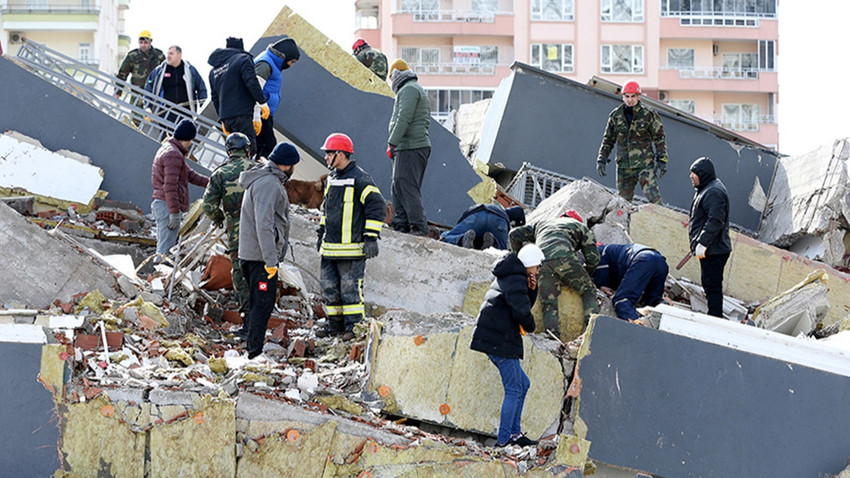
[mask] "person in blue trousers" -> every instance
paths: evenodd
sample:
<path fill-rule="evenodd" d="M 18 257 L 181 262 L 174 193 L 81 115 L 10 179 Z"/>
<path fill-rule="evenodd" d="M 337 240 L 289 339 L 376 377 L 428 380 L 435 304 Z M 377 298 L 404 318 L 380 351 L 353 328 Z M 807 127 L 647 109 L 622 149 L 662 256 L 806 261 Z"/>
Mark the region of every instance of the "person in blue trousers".
<path fill-rule="evenodd" d="M 495 277 L 480 309 L 470 345 L 470 349 L 485 353 L 499 371 L 504 391 L 496 447 L 509 445 L 528 446 L 537 444 L 521 432 L 521 420 L 524 401 L 530 385 L 530 380 L 521 367 L 520 361 L 523 357 L 523 347 L 522 334 L 536 330 L 531 308 L 537 294 L 537 274 L 545 255 L 535 244 L 528 244 L 515 253 L 509 253 L 499 258 L 491 269 Z"/>
<path fill-rule="evenodd" d="M 466 248 L 485 249 L 492 247 L 502 250 L 508 250 L 508 233 L 511 227 L 518 227 L 525 224 L 525 215 L 522 206 L 513 206 L 506 209 L 494 204 L 478 204 L 470 207 L 464 212 L 454 228 L 441 234 L 440 240 L 452 244 Z"/>
<path fill-rule="evenodd" d="M 634 321 L 640 318 L 636 308 L 638 304 L 652 306 L 658 305 L 662 301 L 665 283 L 669 269 L 665 259 L 657 250 L 638 244 L 598 244 L 600 262 L 592 277 L 595 285 L 603 290 L 609 297 L 613 293 L 612 301 L 617 317 L 624 320 Z"/>

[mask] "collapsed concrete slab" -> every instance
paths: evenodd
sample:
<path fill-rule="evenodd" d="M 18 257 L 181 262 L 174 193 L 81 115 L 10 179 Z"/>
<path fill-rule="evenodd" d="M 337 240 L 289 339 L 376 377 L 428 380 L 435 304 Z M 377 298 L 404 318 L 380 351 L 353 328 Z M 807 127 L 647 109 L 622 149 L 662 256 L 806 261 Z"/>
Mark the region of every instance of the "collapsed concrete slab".
<path fill-rule="evenodd" d="M 498 429 L 503 390 L 497 369 L 490 364 L 486 355 L 469 349 L 474 322 L 472 317 L 461 314 L 434 315 L 425 317 L 415 314 L 390 311 L 384 316 L 385 326 L 378 337 L 372 337 L 377 343 L 372 361 L 369 388 L 384 397 L 389 412 L 455 428 L 495 435 Z M 522 419 L 523 429 L 532 439 L 555 433 L 560 423 L 560 414 L 565 386 L 561 363 L 551 352 L 557 348 L 557 343 L 537 335 L 524 337 L 524 358 L 521 363 L 531 382 L 531 387 L 526 398 Z"/>
<path fill-rule="evenodd" d="M 814 331 L 816 327 L 826 315 L 830 307 L 827 297 L 826 274 L 822 269 L 809 274 L 806 279 L 792 288 L 758 307 L 753 313 L 752 319 L 758 327 L 792 336 L 807 335 Z"/>
<path fill-rule="evenodd" d="M 570 391 L 578 398 L 576 413 L 587 427 L 586 439 L 592 442 L 589 456 L 594 460 L 664 476 L 828 476 L 843 470 L 850 445 L 847 430 L 850 418 L 845 412 L 824 410 L 823 403 L 840 403 L 850 392 L 850 377 L 845 356 L 824 346 L 818 351 L 802 351 L 802 345 L 810 342 L 746 326 L 682 311 L 679 323 L 703 324 L 686 335 L 637 326 L 601 315 L 592 320 Z M 747 344 L 726 345 L 728 340 L 747 334 Z M 754 347 L 772 356 L 750 353 Z M 665 310 L 661 327 L 668 317 Z M 792 433 L 795 439 L 782 439 Z"/>
<path fill-rule="evenodd" d="M 763 302 L 786 291 L 805 279 L 811 272 L 819 269 L 825 271 L 828 283 L 827 299 L 832 307 L 823 320 L 824 325 L 831 325 L 841 320 L 850 306 L 850 275 L 838 271 L 825 264 L 803 258 L 791 252 L 762 243 L 743 234 L 731 230 L 732 252 L 724 273 L 724 293 L 748 302 Z M 689 251 L 687 231 L 688 218 L 685 214 L 655 205 L 645 205 L 631 215 L 630 234 L 634 241 L 655 248 L 667 258 L 671 276 L 685 277 L 699 284 L 700 273 L 699 261 L 691 259 L 678 272 L 674 267 Z"/>
<path fill-rule="evenodd" d="M 588 86 L 521 63 L 514 63 L 511 75 L 497 88 L 487 113 L 476 159 L 494 165 L 500 163 L 510 170 L 518 171 L 524 162 L 574 178 L 598 177 L 595 162 L 609 112 L 623 101 L 619 97 Z M 730 211 L 730 220 L 748 231 L 758 231 L 764 202 L 750 201 L 751 196 L 765 197 L 775 169 L 776 154 L 741 137 L 719 129 L 710 130 L 677 110 L 644 97 L 642 101 L 659 111 L 663 119 L 668 148 L 669 172 L 659 183 L 665 204 L 687 210 L 693 197 L 693 188 L 687 179 L 690 164 L 701 155 L 711 157 L 721 178 L 729 189 L 731 204 L 739 205 Z M 611 172 L 600 182 L 608 188 L 615 188 L 615 175 Z"/>
<path fill-rule="evenodd" d="M 4 244 L 4 273 L 0 275 L 0 301 L 19 303 L 38 308 L 47 308 L 56 298 L 66 303 L 72 295 L 97 289 L 109 298 L 117 297 L 118 280 L 112 273 L 67 243 L 28 221 L 5 204 L 0 204 L 0 243 Z"/>

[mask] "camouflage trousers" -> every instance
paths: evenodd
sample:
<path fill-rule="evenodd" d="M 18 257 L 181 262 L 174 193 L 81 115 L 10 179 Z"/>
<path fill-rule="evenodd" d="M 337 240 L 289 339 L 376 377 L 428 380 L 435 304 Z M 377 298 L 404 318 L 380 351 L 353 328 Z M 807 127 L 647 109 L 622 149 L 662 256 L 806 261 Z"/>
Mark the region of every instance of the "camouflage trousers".
<path fill-rule="evenodd" d="M 648 201 L 652 203 L 660 204 L 662 200 L 653 164 L 642 168 L 623 168 L 617 167 L 616 179 L 618 194 L 629 202 L 633 201 L 635 185 L 639 183 Z"/>
<path fill-rule="evenodd" d="M 591 314 L 598 313 L 599 309 L 596 299 L 596 288 L 576 253 L 570 252 L 567 256 L 545 260 L 541 265 L 538 286 L 538 295 L 542 308 L 543 326 L 560 337 L 559 322 L 558 299 L 560 295 L 562 285 L 571 288 L 581 296 L 586 324 Z"/>
<path fill-rule="evenodd" d="M 243 274 L 238 256 L 238 246 L 234 249 L 229 251 L 229 256 L 231 260 L 232 268 L 232 281 L 234 289 L 239 305 L 239 311 L 247 313 L 249 309 L 249 286 L 247 281 Z"/>

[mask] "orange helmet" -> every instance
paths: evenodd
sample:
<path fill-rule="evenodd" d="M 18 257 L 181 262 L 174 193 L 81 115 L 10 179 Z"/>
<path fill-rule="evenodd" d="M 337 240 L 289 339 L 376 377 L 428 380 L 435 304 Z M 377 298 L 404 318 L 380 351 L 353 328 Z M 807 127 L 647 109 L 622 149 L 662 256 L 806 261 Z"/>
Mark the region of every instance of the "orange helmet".
<path fill-rule="evenodd" d="M 348 135 L 341 133 L 333 133 L 327 137 L 321 149 L 325 151 L 342 151 L 353 155 L 353 142 Z"/>
<path fill-rule="evenodd" d="M 641 95 L 641 90 L 640 85 L 636 81 L 632 80 L 625 83 L 622 88 L 622 94 L 634 94 Z"/>
<path fill-rule="evenodd" d="M 356 52 L 362 47 L 367 45 L 367 42 L 362 38 L 357 38 L 354 43 L 352 47 L 352 51 Z"/>

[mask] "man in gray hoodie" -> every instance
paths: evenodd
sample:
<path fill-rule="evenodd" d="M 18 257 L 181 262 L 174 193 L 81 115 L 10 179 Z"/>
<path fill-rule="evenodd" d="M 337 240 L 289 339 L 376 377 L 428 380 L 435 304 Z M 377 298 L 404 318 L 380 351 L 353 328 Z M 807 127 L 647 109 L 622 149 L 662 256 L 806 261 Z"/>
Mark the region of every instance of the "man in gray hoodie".
<path fill-rule="evenodd" d="M 278 265 L 284 258 L 289 245 L 289 201 L 285 186 L 294 171 L 295 164 L 300 161 L 300 155 L 292 144 L 283 142 L 277 145 L 269 156 L 268 161 L 240 174 L 239 183 L 244 189 L 240 218 L 239 251 L 240 266 L 249 286 L 249 311 L 246 317 L 248 334 L 247 350 L 249 359 L 253 359 L 262 353 L 267 325 L 275 304 Z"/>

